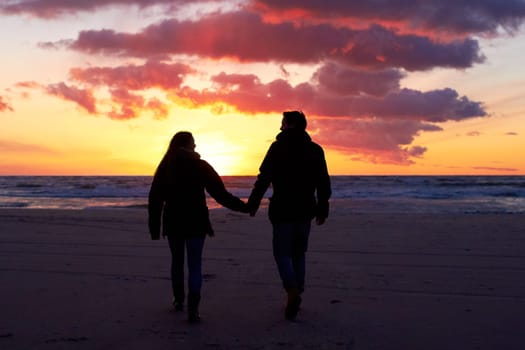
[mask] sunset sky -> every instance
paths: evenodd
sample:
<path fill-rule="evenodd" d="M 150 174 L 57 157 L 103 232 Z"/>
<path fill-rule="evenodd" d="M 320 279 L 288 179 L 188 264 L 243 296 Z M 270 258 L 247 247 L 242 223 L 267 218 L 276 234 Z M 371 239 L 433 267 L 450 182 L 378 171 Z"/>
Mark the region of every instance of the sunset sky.
<path fill-rule="evenodd" d="M 308 116 L 308 130 L 314 141 L 324 147 L 331 175 L 427 175 L 458 174 L 525 175 L 525 26 L 525 0 L 390 1 L 300 0 L 191 1 L 187 0 L 1 0 L 0 5 L 0 47 L 2 54 L 0 69 L 0 175 L 152 175 L 173 134 L 183 129 L 194 133 L 198 152 L 222 175 L 255 175 L 264 155 L 279 130 L 282 111 L 300 109 Z"/>

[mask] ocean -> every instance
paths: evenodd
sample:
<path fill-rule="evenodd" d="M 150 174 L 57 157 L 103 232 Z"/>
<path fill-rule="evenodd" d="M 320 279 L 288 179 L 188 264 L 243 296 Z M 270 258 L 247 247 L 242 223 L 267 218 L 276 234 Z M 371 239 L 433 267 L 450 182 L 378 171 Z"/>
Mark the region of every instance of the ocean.
<path fill-rule="evenodd" d="M 335 208 L 344 200 L 344 209 L 357 213 L 383 212 L 428 213 L 525 213 L 525 176 L 331 176 L 333 194 L 331 204 Z M 0 176 L 0 208 L 18 208 L 71 209 L 76 210 L 118 208 L 146 208 L 151 176 Z M 224 176 L 223 181 L 230 192 L 244 199 L 248 197 L 255 180 L 255 176 Z M 208 198 L 209 209 L 215 209 L 220 207 L 213 199 Z M 266 197 L 271 196 L 271 189 L 268 189 Z M 265 199 L 262 204 L 266 206 L 269 200 Z"/>

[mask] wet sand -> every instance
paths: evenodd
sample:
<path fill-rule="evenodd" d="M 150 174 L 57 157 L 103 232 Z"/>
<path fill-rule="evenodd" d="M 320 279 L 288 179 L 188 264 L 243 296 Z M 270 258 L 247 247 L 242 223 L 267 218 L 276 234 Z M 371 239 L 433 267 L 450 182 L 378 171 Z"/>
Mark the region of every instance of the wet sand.
<path fill-rule="evenodd" d="M 0 210 L 0 349 L 368 349 L 524 349 L 525 342 L 525 216 L 520 214 L 355 214 L 339 202 L 325 226 L 313 226 L 307 258 L 307 284 L 302 307 L 296 322 L 285 321 L 283 316 L 285 298 L 271 254 L 271 227 L 263 210 L 254 218 L 222 209 L 211 211 L 216 237 L 206 240 L 203 265 L 204 279 L 201 313 L 204 321 L 198 325 L 187 324 L 185 314 L 172 311 L 169 275 L 170 255 L 166 240 L 150 241 L 147 230 L 145 210 Z"/>

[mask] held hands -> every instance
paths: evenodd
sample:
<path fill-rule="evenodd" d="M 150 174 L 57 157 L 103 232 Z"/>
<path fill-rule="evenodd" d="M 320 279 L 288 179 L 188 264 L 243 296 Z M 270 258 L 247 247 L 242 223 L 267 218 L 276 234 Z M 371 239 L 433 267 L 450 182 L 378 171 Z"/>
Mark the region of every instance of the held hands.
<path fill-rule="evenodd" d="M 258 207 L 253 205 L 253 204 L 248 201 L 248 203 L 245 203 L 243 200 L 243 205 L 240 211 L 240 212 L 249 214 L 252 218 L 256 214 Z"/>
<path fill-rule="evenodd" d="M 316 217 L 316 219 L 315 220 L 317 225 L 323 225 L 325 223 L 326 219 L 325 217 Z"/>
<path fill-rule="evenodd" d="M 247 211 L 250 216 L 250 217 L 254 217 L 259 207 L 252 205 L 249 201 L 247 205 L 248 210 L 249 211 Z"/>
<path fill-rule="evenodd" d="M 243 201 L 241 201 L 242 204 L 239 210 L 239 212 L 243 213 L 247 213 L 251 212 L 249 210 L 248 204 Z"/>

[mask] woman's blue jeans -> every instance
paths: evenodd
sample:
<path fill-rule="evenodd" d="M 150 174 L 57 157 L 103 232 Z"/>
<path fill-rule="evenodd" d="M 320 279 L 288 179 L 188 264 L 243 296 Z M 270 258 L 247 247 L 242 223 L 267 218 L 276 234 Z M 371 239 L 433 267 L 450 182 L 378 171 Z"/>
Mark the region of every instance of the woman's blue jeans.
<path fill-rule="evenodd" d="M 311 220 L 306 221 L 286 222 L 273 223 L 273 253 L 283 285 L 286 290 L 297 288 L 300 292 L 304 292 L 305 276 L 305 256 L 308 246 L 308 240 L 311 227 Z"/>
<path fill-rule="evenodd" d="M 184 263 L 185 253 L 187 253 L 188 275 L 188 292 L 191 294 L 195 294 L 200 295 L 200 292 L 202 284 L 202 254 L 204 245 L 205 237 L 186 238 L 180 237 L 172 237 L 168 236 L 169 245 L 172 257 L 171 272 L 171 277 L 173 293 L 176 302 L 184 302 L 185 297 L 184 278 Z"/>

